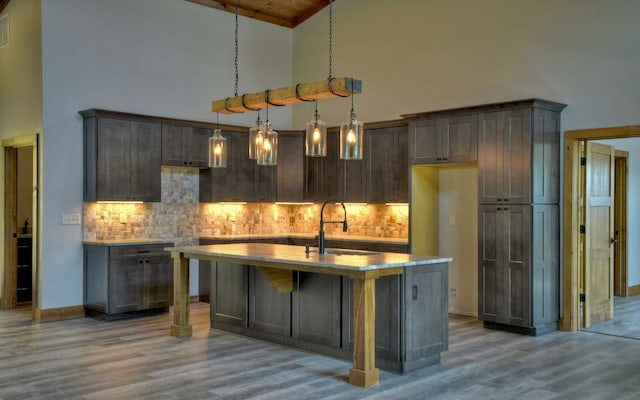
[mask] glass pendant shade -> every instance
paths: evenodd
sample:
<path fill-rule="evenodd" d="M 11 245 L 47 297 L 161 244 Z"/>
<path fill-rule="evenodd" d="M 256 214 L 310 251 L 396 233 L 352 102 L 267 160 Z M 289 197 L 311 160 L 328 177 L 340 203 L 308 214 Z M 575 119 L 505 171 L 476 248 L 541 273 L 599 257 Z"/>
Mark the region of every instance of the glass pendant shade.
<path fill-rule="evenodd" d="M 263 122 L 258 115 L 255 126 L 249 129 L 249 158 L 257 161 L 259 152 L 262 147 L 264 135 L 264 130 L 265 128 Z"/>
<path fill-rule="evenodd" d="M 316 110 L 313 120 L 309 121 L 306 125 L 305 148 L 305 155 L 311 157 L 325 157 L 327 153 L 327 131 L 326 122 L 319 119 L 319 115 Z"/>
<path fill-rule="evenodd" d="M 227 144 L 227 139 L 222 136 L 220 129 L 214 129 L 214 135 L 208 139 L 209 141 L 209 167 L 216 168 L 227 168 L 227 155 L 228 151 Z"/>
<path fill-rule="evenodd" d="M 273 165 L 277 165 L 278 147 L 278 133 L 272 129 L 269 121 L 267 120 L 265 124 L 264 136 L 263 138 L 262 147 L 258 153 L 257 164 L 267 166 Z"/>
<path fill-rule="evenodd" d="M 364 131 L 362 122 L 356 119 L 355 113 L 352 108 L 348 120 L 341 123 L 340 128 L 340 158 L 347 160 L 361 160 L 363 156 L 363 137 Z"/>

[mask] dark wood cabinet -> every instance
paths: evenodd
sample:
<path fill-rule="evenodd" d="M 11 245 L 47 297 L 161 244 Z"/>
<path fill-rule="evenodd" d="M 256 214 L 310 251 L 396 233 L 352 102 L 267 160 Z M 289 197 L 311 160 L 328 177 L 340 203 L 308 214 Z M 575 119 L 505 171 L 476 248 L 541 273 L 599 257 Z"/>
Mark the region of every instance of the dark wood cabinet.
<path fill-rule="evenodd" d="M 503 202 L 522 204 L 530 203 L 549 204 L 557 204 L 559 200 L 560 148 L 560 115 L 559 111 L 536 108 L 524 108 L 519 109 L 479 114 L 479 155 L 478 166 L 479 204 L 489 204 Z"/>
<path fill-rule="evenodd" d="M 560 122 L 560 112 L 566 105 L 540 100 L 531 100 L 490 107 L 489 111 L 479 113 L 478 199 L 480 204 L 478 216 L 479 242 L 479 291 L 478 312 L 487 327 L 515 330 L 527 334 L 539 334 L 556 329 L 559 316 L 559 264 Z"/>
<path fill-rule="evenodd" d="M 427 119 L 410 122 L 409 163 L 414 164 L 426 164 L 476 161 L 478 156 L 477 146 L 478 130 L 478 115 L 464 115 L 460 116 Z"/>
<path fill-rule="evenodd" d="M 370 203 L 408 202 L 408 150 L 407 125 L 367 130 L 365 135 L 366 139 L 367 187 L 366 201 Z"/>
<path fill-rule="evenodd" d="M 171 305 L 173 293 L 173 262 L 168 252 L 163 251 L 170 243 L 164 244 L 130 245 L 98 245 L 84 244 L 84 305 L 87 315 L 94 316 L 105 319 L 112 319 L 130 316 L 142 315 L 151 311 L 164 310 Z"/>
<path fill-rule="evenodd" d="M 479 290 L 479 318 L 487 323 L 495 323 L 524 328 L 523 333 L 539 334 L 556 328 L 558 317 L 558 276 L 559 272 L 558 214 L 559 206 L 555 205 L 481 205 L 479 211 Z"/>
<path fill-rule="evenodd" d="M 279 141 L 278 164 L 276 170 L 277 181 L 276 190 L 276 200 L 280 202 L 302 202 L 304 199 L 305 186 L 304 179 L 304 167 L 305 163 L 304 146 L 304 135 L 298 133 L 284 134 L 281 132 L 279 136 Z"/>
<path fill-rule="evenodd" d="M 341 322 L 341 276 L 319 274 L 299 271 L 295 273 L 297 277 L 292 295 L 292 337 L 305 342 L 323 345 L 335 348 L 340 348 Z"/>
<path fill-rule="evenodd" d="M 162 165 L 195 167 L 202 168 L 208 168 L 208 139 L 213 132 L 209 129 L 167 124 L 162 124 Z"/>
<path fill-rule="evenodd" d="M 102 115 L 98 110 L 88 110 L 80 112 L 84 118 L 84 201 L 136 201 L 159 202 L 161 198 L 161 131 L 158 123 L 108 117 Z"/>
<path fill-rule="evenodd" d="M 247 312 L 248 294 L 247 290 L 248 276 L 248 266 L 221 262 L 210 262 L 210 282 L 211 288 L 210 303 L 211 325 L 212 328 L 236 327 L 243 328 L 247 327 Z"/>
<path fill-rule="evenodd" d="M 291 336 L 291 293 L 280 293 L 275 290 L 261 272 L 259 268 L 251 266 L 249 269 L 249 308 L 248 327 L 256 331 L 271 334 L 281 335 L 286 337 Z"/>
<path fill-rule="evenodd" d="M 255 202 L 269 202 L 275 200 L 276 187 L 275 176 L 275 166 L 258 166 L 256 160 L 248 159 L 248 132 L 233 132 L 223 131 L 222 134 L 227 140 L 228 151 L 226 168 L 209 168 L 200 170 L 200 202 L 242 201 Z"/>
<path fill-rule="evenodd" d="M 345 194 L 344 170 L 340 165 L 341 161 L 339 155 L 339 133 L 330 131 L 327 135 L 327 157 L 306 157 L 305 179 L 306 183 L 306 188 L 305 201 L 322 202 L 329 199 L 342 199 Z"/>

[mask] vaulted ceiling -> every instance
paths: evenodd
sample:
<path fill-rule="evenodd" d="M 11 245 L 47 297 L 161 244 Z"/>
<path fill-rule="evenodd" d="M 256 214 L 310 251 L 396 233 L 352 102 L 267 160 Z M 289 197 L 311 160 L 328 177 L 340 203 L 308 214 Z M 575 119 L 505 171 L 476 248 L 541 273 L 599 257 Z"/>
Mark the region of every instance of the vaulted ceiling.
<path fill-rule="evenodd" d="M 247 17 L 290 28 L 294 28 L 329 4 L 329 0 L 238 0 L 238 14 Z M 217 9 L 235 13 L 236 0 L 185 0 L 195 3 Z"/>

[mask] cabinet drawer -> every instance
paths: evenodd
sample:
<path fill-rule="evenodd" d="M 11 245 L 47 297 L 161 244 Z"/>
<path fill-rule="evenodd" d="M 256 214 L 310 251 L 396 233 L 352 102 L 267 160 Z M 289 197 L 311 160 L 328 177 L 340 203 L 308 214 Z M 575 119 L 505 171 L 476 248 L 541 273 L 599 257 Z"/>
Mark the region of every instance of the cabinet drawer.
<path fill-rule="evenodd" d="M 157 244 L 135 245 L 118 246 L 110 247 L 109 255 L 111 258 L 134 257 L 145 256 L 143 257 L 154 256 L 163 256 L 161 255 L 169 256 L 169 253 L 163 250 L 166 247 L 171 247 L 173 246 L 170 242 L 165 244 Z"/>

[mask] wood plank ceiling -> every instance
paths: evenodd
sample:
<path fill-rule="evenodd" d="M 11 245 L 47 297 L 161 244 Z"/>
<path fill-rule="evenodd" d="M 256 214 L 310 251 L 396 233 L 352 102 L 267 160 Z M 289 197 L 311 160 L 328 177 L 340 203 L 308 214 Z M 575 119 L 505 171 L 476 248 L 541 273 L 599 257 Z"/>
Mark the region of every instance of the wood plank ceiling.
<path fill-rule="evenodd" d="M 238 0 L 238 14 L 247 17 L 290 28 L 294 28 L 319 11 L 329 4 L 329 0 Z M 195 3 L 217 9 L 235 13 L 236 0 L 185 0 Z"/>
<path fill-rule="evenodd" d="M 319 11 L 329 4 L 329 0 L 238 0 L 238 14 L 247 17 L 252 18 L 290 28 L 294 28 Z M 195 3 L 217 9 L 235 13 L 236 0 L 185 0 Z M 0 0 L 0 13 L 4 10 L 11 0 Z"/>

